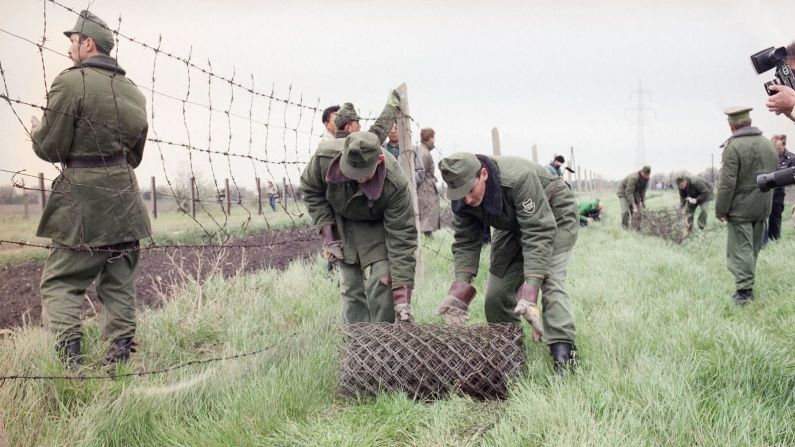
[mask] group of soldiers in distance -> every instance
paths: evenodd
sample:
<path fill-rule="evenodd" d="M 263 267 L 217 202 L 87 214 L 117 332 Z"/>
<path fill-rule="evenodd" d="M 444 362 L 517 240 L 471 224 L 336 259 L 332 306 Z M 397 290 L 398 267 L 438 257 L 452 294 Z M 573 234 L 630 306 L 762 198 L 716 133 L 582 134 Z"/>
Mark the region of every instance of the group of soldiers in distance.
<path fill-rule="evenodd" d="M 713 191 L 713 185 L 701 177 L 684 175 L 677 178 L 675 182 L 679 190 L 680 204 L 687 216 L 688 231 L 692 231 L 695 213 L 699 209 L 698 226 L 701 230 L 706 228 L 708 211 L 711 201 L 715 201 L 715 215 L 722 222 L 726 223 L 728 232 L 726 253 L 728 270 L 735 276 L 735 291 L 730 298 L 737 304 L 745 304 L 754 299 L 755 268 L 760 250 L 768 241 L 780 239 L 785 193 L 784 187 L 778 187 L 772 192 L 762 192 L 757 185 L 756 178 L 758 174 L 795 166 L 795 158 L 786 148 L 786 135 L 774 135 L 770 140 L 762 136 L 762 131 L 752 125 L 749 107 L 733 107 L 725 110 L 732 136 L 722 144 L 722 165 L 717 187 L 717 195 Z M 642 218 L 641 210 L 646 207 L 645 199 L 651 168 L 645 165 L 640 171 L 630 174 L 620 182 L 617 192 L 621 206 L 623 227 L 628 228 L 631 221 Z"/>
<path fill-rule="evenodd" d="M 599 218 L 602 207 L 598 200 L 577 205 L 572 190 L 561 177 L 562 156 L 545 167 L 521 157 L 454 153 L 434 164 L 435 131 L 423 128 L 417 148 L 400 148 L 395 122 L 401 115 L 399 94 L 392 90 L 380 117 L 365 131 L 352 103 L 328 108 L 321 116 L 327 131 L 300 177 L 305 206 L 322 238 L 324 256 L 337 267 L 344 322 L 413 322 L 412 299 L 419 237 L 428 238 L 440 225 L 437 166 L 452 210 L 454 274 L 435 312 L 451 325 L 465 324 L 477 292 L 472 281 L 478 275 L 485 228 L 493 229 L 484 303 L 488 323 L 529 323 L 534 341 L 547 344 L 555 369 L 566 370 L 576 366 L 576 332 L 572 302 L 566 284 L 567 265 L 581 226 Z M 74 27 L 64 33 L 70 40 L 69 54 L 75 64 L 54 78 L 42 121 L 33 116 L 31 135 L 34 152 L 43 160 L 63 166 L 43 215 L 36 235 L 53 239 L 42 275 L 41 287 L 44 324 L 55 333 L 58 350 L 67 366 L 79 367 L 84 358 L 80 314 L 85 291 L 93 281 L 102 304 L 101 336 L 109 345 L 104 361 L 108 365 L 126 361 L 135 350 L 135 276 L 139 255 L 139 240 L 151 236 L 150 224 L 133 169 L 141 163 L 148 127 L 144 96 L 109 52 L 115 43 L 112 32 L 101 19 L 88 11 L 82 11 Z M 753 298 L 754 269 L 773 197 L 756 189 L 755 174 L 770 171 L 793 156 L 784 150 L 777 159 L 773 144 L 751 125 L 748 108 L 726 110 L 733 135 L 724 145 L 723 166 L 715 206 L 716 217 L 728 224 L 727 258 L 738 287 L 733 299 L 740 304 Z M 645 193 L 651 168 L 645 167 L 622 181 L 619 191 L 624 226 L 645 206 Z M 683 177 L 678 182 L 687 211 L 702 207 L 699 226 L 704 227 L 711 190 L 702 179 Z M 414 156 L 415 171 L 410 179 L 398 164 L 399 158 Z M 410 181 L 418 191 L 419 227 L 416 223 Z"/>

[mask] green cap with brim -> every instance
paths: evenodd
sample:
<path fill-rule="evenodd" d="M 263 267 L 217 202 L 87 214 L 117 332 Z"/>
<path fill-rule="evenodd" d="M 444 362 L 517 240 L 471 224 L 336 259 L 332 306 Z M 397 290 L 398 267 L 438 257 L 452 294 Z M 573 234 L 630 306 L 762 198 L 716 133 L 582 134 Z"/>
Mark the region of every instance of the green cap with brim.
<path fill-rule="evenodd" d="M 679 185 L 685 182 L 686 180 L 687 179 L 683 176 L 680 176 L 676 178 L 675 181 L 676 184 Z"/>
<path fill-rule="evenodd" d="M 651 171 L 651 167 L 647 165 L 642 167 L 641 172 L 642 172 L 647 175 L 649 175 Z"/>
<path fill-rule="evenodd" d="M 733 107 L 730 107 L 724 110 L 724 112 L 727 116 L 729 121 L 738 121 L 743 120 L 750 119 L 750 113 L 753 109 L 752 107 L 737 106 Z"/>
<path fill-rule="evenodd" d="M 438 165 L 442 178 L 447 185 L 446 196 L 450 201 L 463 199 L 471 190 L 476 180 L 477 175 L 481 168 L 481 163 L 474 154 L 461 152 L 455 153 L 441 160 Z"/>
<path fill-rule="evenodd" d="M 344 103 L 341 107 L 337 112 L 334 123 L 337 129 L 340 130 L 347 124 L 353 121 L 359 121 L 360 119 L 352 103 Z"/>
<path fill-rule="evenodd" d="M 104 21 L 89 11 L 85 10 L 80 12 L 77 22 L 74 27 L 70 30 L 63 32 L 68 37 L 75 33 L 79 33 L 91 38 L 98 47 L 109 53 L 113 48 L 115 44 L 113 34 Z"/>
<path fill-rule="evenodd" d="M 365 178 L 370 176 L 375 170 L 381 149 L 377 136 L 370 132 L 355 132 L 346 137 L 344 150 L 340 160 L 340 169 L 345 177 L 354 180 Z"/>

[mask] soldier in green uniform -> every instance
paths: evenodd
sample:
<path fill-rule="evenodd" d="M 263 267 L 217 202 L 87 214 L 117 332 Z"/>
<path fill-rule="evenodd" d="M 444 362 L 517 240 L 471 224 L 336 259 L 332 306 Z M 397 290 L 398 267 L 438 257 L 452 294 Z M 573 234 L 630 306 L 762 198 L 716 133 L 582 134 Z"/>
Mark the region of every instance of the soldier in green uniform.
<path fill-rule="evenodd" d="M 645 208 L 645 197 L 651 170 L 650 166 L 644 166 L 640 171 L 634 172 L 623 179 L 619 184 L 617 191 L 617 195 L 619 198 L 622 216 L 622 227 L 626 229 L 630 226 L 630 218 L 636 219 L 636 214 L 640 209 Z"/>
<path fill-rule="evenodd" d="M 134 171 L 141 162 L 148 129 L 144 96 L 132 81 L 125 77 L 125 70 L 108 54 L 114 45 L 112 32 L 103 21 L 88 11 L 81 11 L 75 27 L 64 33 L 72 41 L 69 53 L 75 65 L 59 74 L 54 80 L 48 94 L 47 108 L 41 121 L 32 117 L 32 143 L 36 155 L 44 161 L 61 164 L 61 173 L 55 180 L 36 235 L 52 239 L 52 247 L 44 267 L 41 283 L 43 321 L 56 335 L 60 352 L 69 366 L 80 364 L 81 338 L 80 314 L 86 288 L 95 281 L 98 298 L 103 304 L 101 323 L 102 336 L 112 342 L 105 359 L 108 364 L 127 360 L 134 350 L 135 320 L 135 272 L 139 257 L 138 240 L 150 236 L 150 224 Z"/>
<path fill-rule="evenodd" d="M 484 222 L 494 228 L 489 274 L 486 289 L 485 306 L 486 318 L 489 323 L 518 322 L 521 315 L 532 325 L 534 340 L 544 339 L 557 368 L 573 365 L 575 353 L 575 328 L 572 303 L 566 289 L 566 269 L 570 252 L 576 242 L 578 230 L 578 215 L 573 194 L 560 177 L 550 174 L 539 164 L 518 157 L 476 155 L 469 153 L 456 153 L 439 161 L 440 172 L 448 187 L 446 195 L 452 201 L 454 238 L 452 249 L 455 267 L 455 278 L 446 296 L 436 310 L 450 324 L 461 324 L 468 320 L 468 308 L 476 292 L 471 282 L 478 272 Z M 539 290 L 542 298 L 542 312 L 537 309 Z"/>
<path fill-rule="evenodd" d="M 676 183 L 679 190 L 680 200 L 680 208 L 686 208 L 688 226 L 688 230 L 692 231 L 694 216 L 697 208 L 701 208 L 698 220 L 698 225 L 701 230 L 706 229 L 707 215 L 707 208 L 709 203 L 713 198 L 713 191 L 712 187 L 707 181 L 700 177 L 696 176 L 691 177 L 687 176 L 681 176 L 676 179 Z"/>
<path fill-rule="evenodd" d="M 413 202 L 410 195 L 408 181 L 394 158 L 381 148 L 381 144 L 394 118 L 399 111 L 397 94 L 393 92 L 384 111 L 369 132 L 358 132 L 358 116 L 351 103 L 344 104 L 336 116 L 337 139 L 320 145 L 301 176 L 301 185 L 308 212 L 322 234 L 325 258 L 337 262 L 344 320 L 348 323 L 368 322 L 414 321 L 410 305 L 416 263 L 417 233 Z"/>
<path fill-rule="evenodd" d="M 738 304 L 745 304 L 754 298 L 753 291 L 756 262 L 762 242 L 766 220 L 771 211 L 772 195 L 770 191 L 764 193 L 759 190 L 756 183 L 756 176 L 761 173 L 768 173 L 777 169 L 778 157 L 773 145 L 758 128 L 751 126 L 750 112 L 753 108 L 745 107 L 734 107 L 724 110 L 733 135 L 723 144 L 722 165 L 715 206 L 715 212 L 718 219 L 728 224 L 727 251 L 727 269 L 735 276 L 736 290 L 731 299 Z"/>
<path fill-rule="evenodd" d="M 597 198 L 592 200 L 584 201 L 577 204 L 579 219 L 579 225 L 582 227 L 587 226 L 592 221 L 599 221 L 603 208 L 603 204 L 600 203 L 600 199 Z"/>

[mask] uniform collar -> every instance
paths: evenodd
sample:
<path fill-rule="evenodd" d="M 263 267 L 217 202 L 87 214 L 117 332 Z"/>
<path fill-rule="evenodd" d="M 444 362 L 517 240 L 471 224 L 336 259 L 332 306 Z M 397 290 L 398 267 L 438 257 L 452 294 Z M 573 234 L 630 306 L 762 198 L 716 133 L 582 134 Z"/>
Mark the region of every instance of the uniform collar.
<path fill-rule="evenodd" d="M 87 58 L 75 67 L 86 67 L 102 69 L 116 72 L 122 76 L 126 75 L 126 71 L 118 65 L 116 59 L 107 55 L 98 55 Z"/>

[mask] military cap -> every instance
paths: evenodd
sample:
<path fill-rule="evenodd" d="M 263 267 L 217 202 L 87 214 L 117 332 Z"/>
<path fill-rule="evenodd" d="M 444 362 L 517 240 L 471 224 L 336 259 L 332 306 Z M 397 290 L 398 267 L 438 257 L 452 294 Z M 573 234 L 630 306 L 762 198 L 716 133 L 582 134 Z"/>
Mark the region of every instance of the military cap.
<path fill-rule="evenodd" d="M 99 47 L 106 52 L 110 52 L 114 46 L 114 38 L 112 32 L 104 21 L 89 11 L 81 11 L 74 27 L 70 30 L 63 32 L 67 37 L 71 37 L 72 34 L 77 33 L 90 37 L 95 43 Z"/>
<path fill-rule="evenodd" d="M 649 175 L 651 171 L 651 167 L 647 165 L 645 165 L 641 170 L 644 174 Z"/>
<path fill-rule="evenodd" d="M 675 179 L 675 183 L 678 185 L 683 183 L 686 181 L 686 177 L 682 176 L 680 176 Z"/>
<path fill-rule="evenodd" d="M 355 132 L 346 137 L 344 149 L 340 161 L 340 168 L 343 174 L 348 178 L 354 180 L 368 177 L 374 172 L 381 149 L 377 136 L 370 132 Z"/>
<path fill-rule="evenodd" d="M 360 119 L 352 103 L 344 103 L 340 109 L 337 112 L 334 123 L 337 129 L 340 130 L 347 124 L 354 121 L 359 121 Z"/>
<path fill-rule="evenodd" d="M 439 161 L 438 165 L 443 179 L 447 185 L 446 196 L 449 200 L 459 200 L 464 198 L 471 190 L 476 180 L 477 175 L 481 168 L 481 163 L 474 154 L 459 152 L 451 155 Z"/>
<path fill-rule="evenodd" d="M 736 107 L 730 107 L 724 110 L 724 112 L 728 117 L 728 121 L 737 121 L 746 119 L 750 119 L 750 111 L 754 109 L 750 107 L 734 106 Z"/>

